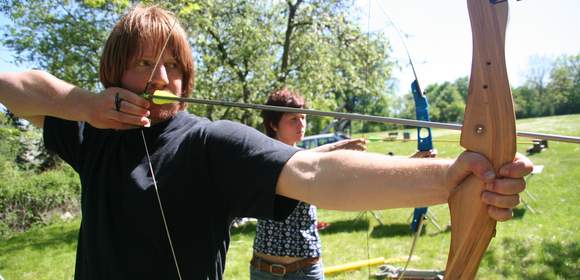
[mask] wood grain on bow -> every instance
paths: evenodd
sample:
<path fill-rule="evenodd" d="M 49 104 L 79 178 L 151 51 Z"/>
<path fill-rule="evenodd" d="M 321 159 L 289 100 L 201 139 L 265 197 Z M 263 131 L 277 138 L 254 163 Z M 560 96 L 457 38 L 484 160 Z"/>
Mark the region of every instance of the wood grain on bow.
<path fill-rule="evenodd" d="M 513 160 L 516 149 L 516 140 L 515 119 L 512 96 L 507 76 L 504 45 L 508 14 L 508 4 L 506 0 L 467 0 L 472 29 L 473 55 L 467 102 L 461 136 L 461 144 L 465 149 L 483 154 L 493 163 L 496 173 L 502 165 Z M 484 184 L 473 176 L 470 176 L 452 192 L 449 201 L 452 228 L 451 233 L 451 243 L 445 275 L 445 279 L 473 279 L 491 239 L 495 234 L 496 221 L 490 218 L 487 207 L 480 199 Z"/>

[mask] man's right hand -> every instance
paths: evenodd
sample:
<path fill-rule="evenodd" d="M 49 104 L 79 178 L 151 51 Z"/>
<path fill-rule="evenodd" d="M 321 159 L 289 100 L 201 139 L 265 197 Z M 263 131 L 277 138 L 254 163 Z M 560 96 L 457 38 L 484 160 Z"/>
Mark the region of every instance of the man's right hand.
<path fill-rule="evenodd" d="M 91 99 L 90 109 L 87 113 L 86 121 L 96 128 L 125 130 L 123 129 L 131 129 L 143 127 L 149 127 L 151 124 L 149 118 L 150 112 L 148 109 L 150 105 L 149 101 L 134 93 L 125 89 L 116 87 L 111 87 L 100 93 L 101 94 L 91 95 Z"/>
<path fill-rule="evenodd" d="M 39 128 L 43 128 L 45 115 L 73 121 L 85 121 L 98 128 L 117 129 L 127 129 L 150 126 L 150 120 L 146 118 L 151 114 L 148 109 L 150 105 L 147 100 L 130 91 L 120 88 L 110 88 L 99 94 L 93 94 L 88 91 L 61 80 L 46 72 L 37 70 L 14 73 L 8 72 L 0 73 L 0 102 L 17 116 L 29 120 Z M 117 93 L 118 98 L 116 103 Z"/>

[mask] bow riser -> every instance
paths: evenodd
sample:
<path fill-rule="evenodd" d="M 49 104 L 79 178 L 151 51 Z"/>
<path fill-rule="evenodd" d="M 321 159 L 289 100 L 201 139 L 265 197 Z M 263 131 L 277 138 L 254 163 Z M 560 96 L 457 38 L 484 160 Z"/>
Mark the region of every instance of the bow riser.
<path fill-rule="evenodd" d="M 505 35 L 508 13 L 508 3 L 485 0 L 468 0 L 468 8 L 472 27 L 473 45 L 473 57 L 468 96 L 461 137 L 461 145 L 467 150 L 483 154 L 492 162 L 497 174 L 500 166 L 513 160 L 516 150 L 515 117 L 511 92 L 507 75 L 505 60 Z M 452 228 L 451 243 L 445 276 L 445 279 L 474 279 L 480 262 L 491 239 L 495 234 L 496 221 L 489 217 L 487 206 L 481 202 L 481 193 L 485 188 L 484 184 L 472 175 L 453 190 L 449 200 Z"/>

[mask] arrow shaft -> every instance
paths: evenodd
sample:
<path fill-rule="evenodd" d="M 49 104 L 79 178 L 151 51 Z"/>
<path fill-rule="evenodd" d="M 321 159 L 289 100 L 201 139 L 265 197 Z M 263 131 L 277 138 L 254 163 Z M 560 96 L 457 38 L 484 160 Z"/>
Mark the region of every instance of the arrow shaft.
<path fill-rule="evenodd" d="M 328 117 L 343 119 L 359 120 L 383 123 L 390 123 L 418 127 L 438 128 L 452 130 L 461 130 L 463 126 L 460 124 L 452 124 L 428 121 L 414 120 L 390 117 L 367 115 L 352 113 L 333 112 L 317 110 L 296 108 L 246 103 L 217 100 L 212 100 L 193 98 L 174 97 L 164 96 L 154 96 L 155 99 L 159 99 L 176 101 L 195 104 L 212 105 L 260 110 L 265 110 L 289 113 L 299 113 L 308 115 Z M 547 140 L 580 144 L 580 137 L 540 133 L 520 131 L 516 133 L 519 137 L 542 139 Z"/>

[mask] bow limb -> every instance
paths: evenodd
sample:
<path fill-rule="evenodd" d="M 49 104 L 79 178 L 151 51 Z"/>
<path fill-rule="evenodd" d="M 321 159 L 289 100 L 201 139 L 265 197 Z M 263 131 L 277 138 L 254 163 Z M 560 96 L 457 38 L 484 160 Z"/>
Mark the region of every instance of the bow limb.
<path fill-rule="evenodd" d="M 430 121 L 429 112 L 429 107 L 428 100 L 424 93 L 421 90 L 417 77 L 415 75 L 415 79 L 411 85 L 412 93 L 414 98 L 416 115 L 416 120 Z M 431 128 L 427 127 L 417 127 L 417 145 L 418 151 L 428 151 L 433 150 L 432 135 Z M 428 208 L 426 207 L 421 207 L 419 208 L 415 208 L 413 214 L 413 219 L 411 225 L 411 227 L 414 232 L 418 232 L 420 223 L 424 218 L 427 214 Z"/>
<path fill-rule="evenodd" d="M 505 60 L 505 36 L 508 14 L 508 4 L 506 0 L 467 0 L 472 29 L 473 47 L 473 56 L 466 108 L 461 136 L 461 145 L 467 150 L 483 154 L 491 161 L 496 173 L 502 165 L 513 160 L 516 150 L 515 117 L 511 92 L 507 75 Z M 485 185 L 472 175 L 453 190 L 448 201 L 451 214 L 451 243 L 445 275 L 445 279 L 473 279 L 491 239 L 495 234 L 496 221 L 490 218 L 487 207 L 480 198 Z"/>

